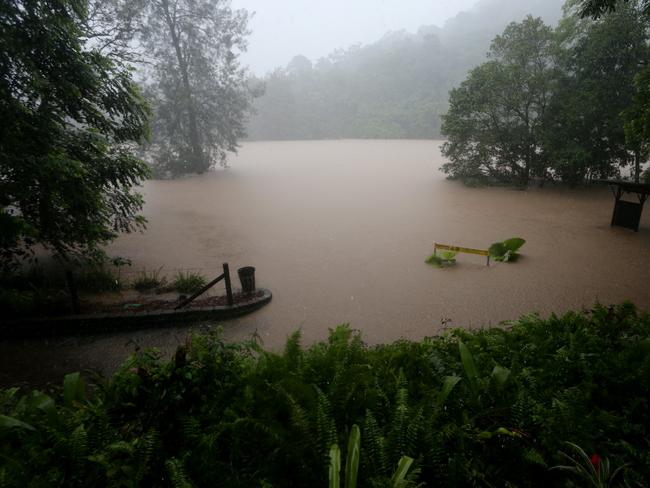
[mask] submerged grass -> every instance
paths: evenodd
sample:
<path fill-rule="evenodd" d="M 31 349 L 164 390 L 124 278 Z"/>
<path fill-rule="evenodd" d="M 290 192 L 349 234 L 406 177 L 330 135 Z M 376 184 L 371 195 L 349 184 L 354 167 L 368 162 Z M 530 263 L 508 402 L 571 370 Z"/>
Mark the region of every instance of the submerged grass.
<path fill-rule="evenodd" d="M 207 282 L 205 277 L 200 274 L 191 272 L 190 271 L 184 272 L 181 271 L 176 274 L 171 286 L 176 291 L 183 294 L 190 294 L 195 293 L 205 286 Z"/>
<path fill-rule="evenodd" d="M 132 284 L 134 289 L 141 292 L 153 291 L 153 290 L 166 287 L 167 281 L 166 277 L 162 276 L 161 277 L 162 267 L 155 270 L 148 271 L 144 269 L 137 275 Z"/>

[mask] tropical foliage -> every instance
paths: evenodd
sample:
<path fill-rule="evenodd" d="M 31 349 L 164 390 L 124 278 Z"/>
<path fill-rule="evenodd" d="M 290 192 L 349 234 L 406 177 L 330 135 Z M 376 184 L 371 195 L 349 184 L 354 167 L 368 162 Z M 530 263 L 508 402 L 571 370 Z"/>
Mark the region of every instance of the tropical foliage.
<path fill-rule="evenodd" d="M 502 242 L 493 243 L 488 250 L 491 257 L 496 261 L 508 262 L 517 260 L 519 256 L 518 251 L 526 242 L 524 239 L 515 237 L 506 240 Z"/>
<path fill-rule="evenodd" d="M 548 23 L 555 23 L 561 15 L 562 0 L 484 0 L 468 11 L 460 13 L 442 26 L 424 25 L 415 34 L 404 31 L 389 32 L 376 42 L 340 49 L 323 58 L 310 60 L 300 54 L 285 65 L 252 82 L 253 87 L 262 81 L 266 89 L 264 95 L 254 101 L 256 112 L 248 126 L 248 134 L 253 139 L 289 139 L 376 138 L 440 138 L 440 115 L 448 110 L 448 91 L 462 81 L 470 69 L 483 61 L 491 39 L 513 20 L 520 20 L 530 13 L 543 17 Z"/>
<path fill-rule="evenodd" d="M 238 139 L 244 136 L 244 125 L 250 110 L 252 92 L 246 84 L 247 70 L 240 64 L 239 56 L 246 48 L 248 12 L 242 9 L 232 9 L 228 0 L 88 0 L 90 4 L 89 24 L 92 28 L 94 40 L 104 51 L 129 62 L 137 71 L 153 109 L 152 138 L 146 149 L 147 158 L 158 176 L 174 176 L 186 173 L 202 173 L 216 165 L 225 165 L 227 152 L 236 150 Z"/>
<path fill-rule="evenodd" d="M 607 459 L 607 480 L 614 486 L 648 486 L 650 482 L 650 317 L 627 304 L 543 319 L 532 314 L 502 328 L 476 331 L 457 330 L 418 342 L 401 341 L 376 347 L 363 344 L 359 333 L 344 325 L 331 331 L 327 340 L 304 349 L 296 332 L 288 340 L 283 353 L 265 351 L 256 341 L 227 345 L 216 335 L 196 336 L 167 361 L 152 351 L 139 352 L 109 380 L 99 380 L 85 389 L 80 375 L 67 375 L 62 389 L 50 393 L 5 389 L 0 395 L 0 480 L 7 486 L 327 486 L 329 478 L 342 484 L 355 472 L 357 486 L 395 486 L 395 480 L 428 486 L 583 486 L 581 476 L 593 474 L 581 455 L 566 442 L 577 445 L 604 472 Z M 549 469 L 561 465 L 575 470 Z"/>
<path fill-rule="evenodd" d="M 639 182 L 643 163 L 648 157 L 647 87 L 642 69 L 650 60 L 648 17 L 644 16 L 638 1 L 620 2 L 616 11 L 595 20 L 582 18 L 578 2 L 568 1 L 565 10 L 565 16 L 554 30 L 531 16 L 519 23 L 512 23 L 492 43 L 488 61 L 472 70 L 466 80 L 450 92 L 450 109 L 443 119 L 442 131 L 449 139 L 443 146 L 443 154 L 451 160 L 441 168 L 452 177 L 471 183 L 478 181 L 517 183 L 524 186 L 533 178 L 542 181 L 552 179 L 577 184 L 585 180 L 619 177 L 625 172 Z"/>
<path fill-rule="evenodd" d="M 428 258 L 425 262 L 439 268 L 455 264 L 456 262 L 455 256 L 456 258 L 457 253 L 452 251 L 437 251 Z"/>
<path fill-rule="evenodd" d="M 0 145 L 0 265 L 8 266 L 39 244 L 48 248 L 59 256 L 83 255 L 97 257 L 101 245 L 114 238 L 118 232 L 127 232 L 143 227 L 145 220 L 139 214 L 143 201 L 134 189 L 148 174 L 147 165 L 134 156 L 134 144 L 142 142 L 147 134 L 148 109 L 127 67 L 115 59 L 101 54 L 88 40 L 87 3 L 83 0 L 40 1 L 35 0 L 12 0 L 3 2 L 0 8 Z"/>

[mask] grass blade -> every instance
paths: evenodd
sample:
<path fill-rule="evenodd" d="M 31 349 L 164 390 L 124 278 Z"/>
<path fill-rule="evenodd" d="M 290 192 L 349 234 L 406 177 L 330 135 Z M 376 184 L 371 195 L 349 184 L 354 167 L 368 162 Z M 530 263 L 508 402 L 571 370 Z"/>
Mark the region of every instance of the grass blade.
<path fill-rule="evenodd" d="M 410 457 L 406 456 L 402 456 L 399 461 L 397 469 L 393 475 L 391 479 L 391 488 L 402 488 L 405 484 L 405 478 L 414 460 Z"/>
<path fill-rule="evenodd" d="M 356 488 L 358 472 L 360 452 L 360 429 L 355 423 L 352 427 L 349 437 L 348 447 L 346 459 L 346 470 L 345 475 L 346 477 L 345 488 Z"/>
<path fill-rule="evenodd" d="M 329 475 L 329 488 L 340 488 L 340 449 L 337 444 L 333 444 L 330 449 L 329 454 L 330 458 Z"/>

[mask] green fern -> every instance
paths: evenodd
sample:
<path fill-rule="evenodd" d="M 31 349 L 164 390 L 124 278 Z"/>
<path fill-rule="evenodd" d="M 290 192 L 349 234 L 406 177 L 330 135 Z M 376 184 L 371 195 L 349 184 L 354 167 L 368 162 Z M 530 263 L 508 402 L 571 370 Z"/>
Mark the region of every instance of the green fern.
<path fill-rule="evenodd" d="M 322 447 L 322 454 L 324 459 L 326 460 L 329 447 L 337 442 L 337 433 L 335 423 L 333 418 L 331 405 L 327 397 L 319 387 L 313 386 L 317 394 L 316 417 L 315 425 L 316 429 L 316 435 L 317 445 Z"/>
<path fill-rule="evenodd" d="M 159 433 L 154 429 L 150 429 L 149 431 L 137 440 L 136 451 L 136 462 L 135 460 L 136 473 L 133 480 L 139 483 L 145 476 L 149 470 L 151 461 L 154 458 L 160 447 L 160 442 Z"/>
<path fill-rule="evenodd" d="M 301 331 L 295 331 L 287 340 L 284 351 L 284 357 L 289 370 L 292 371 L 299 371 L 302 363 L 303 353 L 301 345 Z"/>
<path fill-rule="evenodd" d="M 386 451 L 386 441 L 372 412 L 367 409 L 364 424 L 363 432 L 364 436 L 364 463 L 368 468 L 367 470 L 371 476 L 388 476 L 389 471 L 388 454 Z"/>
<path fill-rule="evenodd" d="M 165 464 L 166 469 L 173 488 L 193 488 L 193 485 L 185 473 L 185 469 L 182 461 L 175 458 L 171 458 L 166 461 Z"/>

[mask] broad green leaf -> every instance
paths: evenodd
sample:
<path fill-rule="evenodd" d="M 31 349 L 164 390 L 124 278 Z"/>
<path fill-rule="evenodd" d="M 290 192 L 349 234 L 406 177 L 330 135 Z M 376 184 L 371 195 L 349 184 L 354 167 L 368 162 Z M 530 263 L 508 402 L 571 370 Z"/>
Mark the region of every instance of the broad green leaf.
<path fill-rule="evenodd" d="M 526 241 L 522 238 L 515 237 L 506 240 L 502 243 L 506 250 L 512 251 L 513 253 L 517 251 L 524 245 Z"/>
<path fill-rule="evenodd" d="M 402 456 L 399 461 L 398 466 L 391 479 L 391 484 L 392 488 L 401 488 L 405 486 L 405 479 L 408 472 L 414 460 L 410 457 L 406 456 Z"/>
<path fill-rule="evenodd" d="M 36 430 L 33 426 L 17 419 L 4 415 L 0 415 L 0 428 L 2 429 L 21 428 L 19 429 L 29 430 L 33 431 Z"/>
<path fill-rule="evenodd" d="M 510 374 L 510 370 L 506 368 L 496 365 L 493 370 L 491 376 L 499 385 L 504 385 L 508 378 Z"/>
<path fill-rule="evenodd" d="M 430 264 L 436 267 L 442 267 L 443 263 L 443 260 L 438 255 L 434 254 L 433 253 L 425 262 L 428 264 Z"/>
<path fill-rule="evenodd" d="M 488 250 L 490 256 L 496 259 L 500 258 L 505 254 L 507 250 L 505 246 L 502 242 L 498 242 L 491 245 Z"/>
<path fill-rule="evenodd" d="M 438 251 L 439 256 L 444 260 L 449 261 L 453 261 L 457 254 L 456 252 L 452 251 Z"/>
<path fill-rule="evenodd" d="M 65 406 L 71 406 L 74 401 L 81 402 L 85 401 L 85 391 L 83 377 L 82 379 L 79 372 L 67 374 L 64 378 L 63 389 Z"/>
<path fill-rule="evenodd" d="M 515 432 L 510 430 L 503 427 L 499 427 L 492 433 L 495 434 L 504 435 L 515 438 L 519 438 L 523 436 L 517 432 Z"/>
<path fill-rule="evenodd" d="M 349 437 L 347 454 L 346 457 L 346 467 L 345 478 L 346 476 L 345 488 L 356 488 L 358 472 L 360 452 L 360 429 L 355 423 L 351 429 Z"/>
<path fill-rule="evenodd" d="M 329 488 L 340 488 L 340 449 L 337 444 L 333 444 L 330 449 L 329 454 L 330 459 L 329 472 Z"/>
<path fill-rule="evenodd" d="M 478 375 L 476 367 L 471 353 L 461 340 L 459 342 L 459 347 L 461 362 L 469 383 L 471 389 L 475 397 L 478 393 Z"/>
<path fill-rule="evenodd" d="M 438 398 L 438 403 L 440 407 L 445 404 L 447 398 L 451 392 L 462 378 L 456 375 L 452 376 L 446 376 L 444 380 L 442 389 Z"/>

